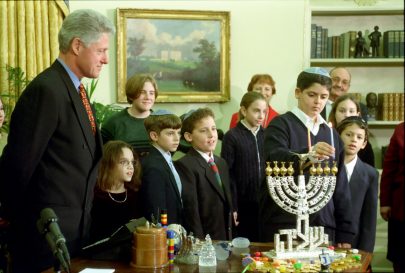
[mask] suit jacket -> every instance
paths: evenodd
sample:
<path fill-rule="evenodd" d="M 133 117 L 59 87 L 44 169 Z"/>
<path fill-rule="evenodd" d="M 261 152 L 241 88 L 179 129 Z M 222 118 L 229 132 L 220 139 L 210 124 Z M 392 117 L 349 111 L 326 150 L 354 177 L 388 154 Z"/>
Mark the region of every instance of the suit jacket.
<path fill-rule="evenodd" d="M 185 217 L 184 218 L 186 230 L 194 233 L 195 236 L 203 240 L 208 233 L 213 240 L 230 240 L 232 237 L 232 202 L 229 178 L 228 167 L 224 159 L 214 156 L 214 160 L 218 168 L 223 186 L 223 191 L 220 187 L 213 171 L 204 158 L 192 147 L 186 155 L 177 161 L 175 163 L 183 184 L 183 200 Z"/>
<path fill-rule="evenodd" d="M 376 230 L 377 207 L 378 195 L 378 173 L 374 168 L 363 162 L 358 158 L 349 182 L 352 200 L 352 207 L 353 223 L 356 229 L 356 234 L 353 241 L 352 247 L 372 253 L 374 249 Z"/>
<path fill-rule="evenodd" d="M 13 236 L 11 246 L 14 256 L 15 264 L 26 265 L 27 273 L 53 265 L 53 257 L 47 246 L 44 238 L 40 236 L 35 223 L 39 217 L 39 212 L 44 208 L 52 208 L 55 212 L 59 219 L 58 223 L 62 232 L 66 238 L 68 248 L 73 256 L 77 253 L 88 234 L 90 222 L 90 213 L 99 161 L 102 155 L 102 145 L 100 133 L 97 128 L 96 136 L 93 135 L 88 117 L 78 92 L 64 68 L 59 62 L 55 61 L 52 65 L 37 76 L 27 87 L 19 99 L 11 116 L 9 139 L 0 160 L 1 186 L 1 199 L 11 223 Z"/>
<path fill-rule="evenodd" d="M 182 224 L 183 220 L 183 206 L 181 198 L 181 194 L 178 189 L 175 178 L 170 167 L 161 153 L 156 148 L 152 146 L 148 155 L 142 159 L 142 185 L 140 191 L 140 195 L 142 199 L 144 217 L 151 221 L 151 214 L 160 221 L 160 213 L 163 209 L 167 209 L 168 224 L 175 223 Z"/>

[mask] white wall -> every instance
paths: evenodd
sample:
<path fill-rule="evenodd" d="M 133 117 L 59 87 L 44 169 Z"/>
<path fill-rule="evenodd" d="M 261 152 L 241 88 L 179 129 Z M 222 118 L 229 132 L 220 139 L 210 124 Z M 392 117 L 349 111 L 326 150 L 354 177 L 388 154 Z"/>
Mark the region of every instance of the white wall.
<path fill-rule="evenodd" d="M 304 66 L 304 42 L 308 33 L 305 29 L 305 21 L 307 0 L 229 1 L 215 1 L 211 0 L 199 1 L 74 1 L 69 1 L 71 11 L 84 8 L 88 8 L 96 10 L 107 16 L 116 24 L 116 8 L 174 9 L 229 11 L 231 16 L 231 56 L 230 60 L 231 100 L 223 104 L 215 103 L 198 104 L 162 103 L 156 104 L 154 109 L 168 109 L 179 115 L 192 108 L 203 106 L 211 107 L 215 111 L 218 128 L 228 130 L 231 113 L 238 111 L 240 100 L 246 89 L 252 75 L 258 73 L 268 73 L 272 75 L 276 82 L 277 93 L 273 98 L 271 103 L 273 107 L 281 113 L 297 105 L 294 96 L 295 83 L 297 76 L 302 70 Z M 95 100 L 105 103 L 112 103 L 116 101 L 117 77 L 117 49 L 115 36 L 110 43 L 110 62 L 103 70 L 100 77 L 95 96 Z"/>

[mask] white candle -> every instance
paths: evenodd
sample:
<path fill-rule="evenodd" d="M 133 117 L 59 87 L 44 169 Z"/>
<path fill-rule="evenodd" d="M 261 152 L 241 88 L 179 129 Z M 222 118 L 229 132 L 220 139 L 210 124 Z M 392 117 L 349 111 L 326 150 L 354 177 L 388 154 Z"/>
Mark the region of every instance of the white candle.
<path fill-rule="evenodd" d="M 334 147 L 334 140 L 333 133 L 333 129 L 330 125 L 329 129 L 330 128 L 331 142 L 332 147 Z M 332 157 L 334 160 L 335 156 L 335 155 L 333 155 Z"/>

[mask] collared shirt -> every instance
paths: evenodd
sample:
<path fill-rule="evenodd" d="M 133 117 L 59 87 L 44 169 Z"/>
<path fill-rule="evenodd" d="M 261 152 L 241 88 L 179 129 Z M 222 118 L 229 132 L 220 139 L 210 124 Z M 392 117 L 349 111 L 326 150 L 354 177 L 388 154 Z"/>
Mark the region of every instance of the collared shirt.
<path fill-rule="evenodd" d="M 170 168 L 176 181 L 177 186 L 180 193 L 182 192 L 182 187 L 181 180 L 177 171 L 173 163 L 171 154 L 168 150 L 168 152 L 164 151 L 161 147 L 155 144 L 152 144 L 162 155 L 166 161 Z"/>
<path fill-rule="evenodd" d="M 317 135 L 319 131 L 319 128 L 322 123 L 326 124 L 328 127 L 328 124 L 323 118 L 320 114 L 318 114 L 315 121 L 307 115 L 300 109 L 297 107 L 296 107 L 291 110 L 291 112 L 311 131 L 313 135 Z"/>
<path fill-rule="evenodd" d="M 73 83 L 76 88 L 77 92 L 79 92 L 79 88 L 80 84 L 81 83 L 79 79 L 72 71 L 64 62 L 62 59 L 58 58 L 57 57 L 57 61 L 61 62 L 60 63 L 65 69 L 71 79 Z"/>
<path fill-rule="evenodd" d="M 207 164 L 208 162 L 211 158 L 214 160 L 214 157 L 212 152 L 211 151 L 211 155 L 209 155 L 196 149 L 197 148 L 193 148 L 206 160 Z"/>
<path fill-rule="evenodd" d="M 257 127 L 255 131 L 252 131 L 250 127 L 249 127 L 244 119 L 242 120 L 241 121 L 242 125 L 244 125 L 248 130 L 252 132 L 252 133 L 256 138 L 258 131 L 259 133 L 260 127 L 260 125 Z"/>
<path fill-rule="evenodd" d="M 358 157 L 359 156 L 355 155 L 355 158 L 350 162 L 346 164 L 345 165 L 348 181 L 349 183 L 350 181 L 350 179 L 352 175 L 353 171 L 357 161 Z"/>
<path fill-rule="evenodd" d="M 168 152 L 164 151 L 161 147 L 155 144 L 152 144 L 152 146 L 156 148 L 162 155 L 165 159 L 168 164 L 172 162 L 172 157 L 170 153 L 171 152 Z"/>

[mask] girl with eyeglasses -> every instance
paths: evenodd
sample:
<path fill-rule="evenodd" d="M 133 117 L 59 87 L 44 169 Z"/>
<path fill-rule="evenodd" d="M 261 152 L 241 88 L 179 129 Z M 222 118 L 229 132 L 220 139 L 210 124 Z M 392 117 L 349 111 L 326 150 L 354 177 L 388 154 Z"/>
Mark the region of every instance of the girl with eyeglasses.
<path fill-rule="evenodd" d="M 127 223 L 132 219 L 141 217 L 141 210 L 138 193 L 140 185 L 140 181 L 141 167 L 138 156 L 131 146 L 125 142 L 116 140 L 118 141 L 110 141 L 105 144 L 97 181 L 94 197 L 92 212 L 92 223 L 90 233 L 90 237 L 93 242 L 110 236 L 114 232 L 121 226 Z"/>

